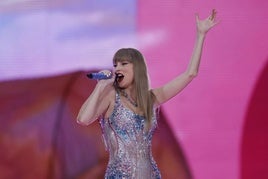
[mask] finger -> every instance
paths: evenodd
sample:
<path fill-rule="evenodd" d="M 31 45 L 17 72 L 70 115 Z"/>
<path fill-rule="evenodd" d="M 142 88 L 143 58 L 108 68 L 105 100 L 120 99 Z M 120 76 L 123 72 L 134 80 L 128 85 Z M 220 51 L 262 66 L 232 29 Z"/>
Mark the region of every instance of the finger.
<path fill-rule="evenodd" d="M 216 11 L 215 9 L 212 9 L 212 14 L 211 12 L 210 20 L 214 20 L 217 12 Z"/>
<path fill-rule="evenodd" d="M 220 21 L 219 20 L 215 20 L 211 23 L 211 27 L 213 27 L 220 23 Z"/>
<path fill-rule="evenodd" d="M 220 21 L 218 20 L 214 22 L 213 25 L 214 26 L 220 23 Z"/>
<path fill-rule="evenodd" d="M 199 15 L 198 13 L 195 13 L 196 22 L 198 22 L 200 20 Z"/>

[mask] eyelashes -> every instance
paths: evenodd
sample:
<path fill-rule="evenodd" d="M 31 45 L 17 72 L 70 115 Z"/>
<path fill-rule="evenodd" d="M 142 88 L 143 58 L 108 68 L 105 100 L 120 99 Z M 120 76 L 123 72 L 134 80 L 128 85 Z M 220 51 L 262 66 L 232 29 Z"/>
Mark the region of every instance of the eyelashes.
<path fill-rule="evenodd" d="M 120 62 L 119 61 L 120 65 L 124 66 L 129 64 L 129 62 Z M 118 66 L 118 62 L 117 64 L 113 64 L 113 66 L 114 68 Z"/>

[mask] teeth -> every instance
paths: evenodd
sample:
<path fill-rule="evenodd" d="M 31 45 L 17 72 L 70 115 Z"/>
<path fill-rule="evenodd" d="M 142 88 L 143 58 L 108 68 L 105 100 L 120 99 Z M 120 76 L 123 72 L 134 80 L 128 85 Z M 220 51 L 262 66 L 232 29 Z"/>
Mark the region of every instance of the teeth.
<path fill-rule="evenodd" d="M 123 80 L 124 76 L 125 75 L 119 73 L 117 74 L 116 75 L 117 80 L 116 78 L 116 80 L 119 82 L 121 82 Z"/>
<path fill-rule="evenodd" d="M 119 78 L 124 77 L 124 75 L 120 74 L 115 75 Z"/>

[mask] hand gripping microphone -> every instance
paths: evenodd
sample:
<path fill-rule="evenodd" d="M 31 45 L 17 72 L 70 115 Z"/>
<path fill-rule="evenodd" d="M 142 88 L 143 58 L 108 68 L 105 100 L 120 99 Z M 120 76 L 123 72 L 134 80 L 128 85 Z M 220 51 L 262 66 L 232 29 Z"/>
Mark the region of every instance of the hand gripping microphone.
<path fill-rule="evenodd" d="M 111 76 L 113 76 L 111 72 L 110 72 L 107 74 L 103 72 L 99 72 L 95 73 L 91 73 L 87 74 L 87 77 L 91 79 L 98 80 L 109 79 L 113 77 Z"/>

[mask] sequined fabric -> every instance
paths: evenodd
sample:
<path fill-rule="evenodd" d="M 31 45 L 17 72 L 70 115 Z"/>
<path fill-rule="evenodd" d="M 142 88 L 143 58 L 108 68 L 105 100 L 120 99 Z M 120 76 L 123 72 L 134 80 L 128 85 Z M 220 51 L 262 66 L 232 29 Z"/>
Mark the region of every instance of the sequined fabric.
<path fill-rule="evenodd" d="M 110 118 L 100 120 L 105 146 L 109 153 L 109 160 L 107 168 L 105 175 L 105 179 L 160 179 L 161 177 L 159 170 L 152 156 L 151 147 L 152 136 L 154 131 L 156 127 L 156 118 L 154 114 L 153 120 L 153 124 L 150 130 L 145 130 L 145 120 L 143 116 L 136 114 L 128 108 L 124 107 L 120 101 L 120 95 L 116 93 L 115 105 L 114 110 Z"/>

